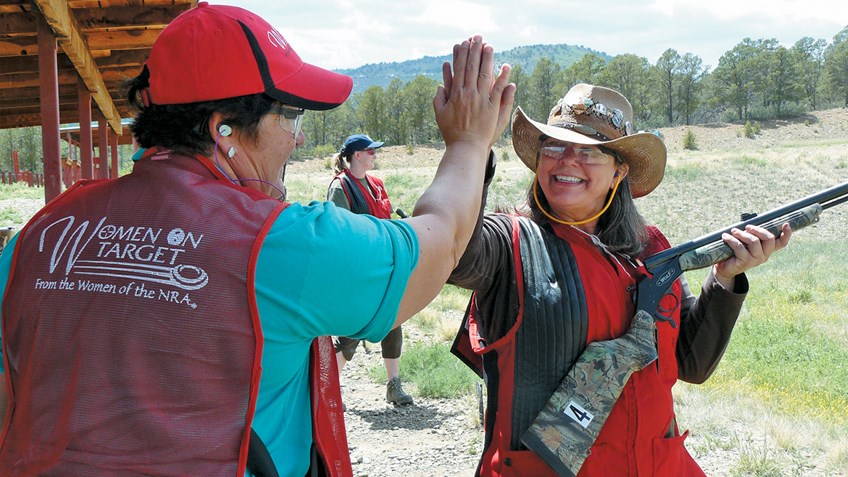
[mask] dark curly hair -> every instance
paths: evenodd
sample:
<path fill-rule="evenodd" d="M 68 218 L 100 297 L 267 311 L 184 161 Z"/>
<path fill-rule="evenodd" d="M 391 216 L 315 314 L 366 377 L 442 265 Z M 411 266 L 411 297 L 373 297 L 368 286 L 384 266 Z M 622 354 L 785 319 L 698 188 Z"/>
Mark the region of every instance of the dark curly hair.
<path fill-rule="evenodd" d="M 274 99 L 262 93 L 220 100 L 168 105 L 144 104 L 143 96 L 149 86 L 149 73 L 146 66 L 140 75 L 125 82 L 123 88 L 129 104 L 137 113 L 131 125 L 130 129 L 139 145 L 145 148 L 157 146 L 174 150 L 182 153 L 210 155 L 216 140 L 209 132 L 207 124 L 213 113 L 220 112 L 223 116 L 226 123 L 240 129 L 242 134 L 253 141 L 257 139 L 259 122 L 275 103 Z"/>

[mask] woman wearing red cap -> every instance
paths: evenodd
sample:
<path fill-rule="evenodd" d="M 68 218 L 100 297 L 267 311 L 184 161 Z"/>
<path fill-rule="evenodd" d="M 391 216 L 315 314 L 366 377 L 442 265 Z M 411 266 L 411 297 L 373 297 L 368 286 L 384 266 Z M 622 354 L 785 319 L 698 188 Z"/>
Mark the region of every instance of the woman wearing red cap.
<path fill-rule="evenodd" d="M 393 209 L 382 180 L 366 173 L 374 168 L 378 149 L 385 144 L 381 141 L 375 141 L 365 134 L 355 134 L 346 138 L 340 150 L 333 158 L 336 174 L 328 188 L 327 199 L 336 205 L 358 214 L 368 214 L 381 219 L 390 219 Z M 387 375 L 386 396 L 387 402 L 396 405 L 413 405 L 413 398 L 403 390 L 399 375 L 399 365 L 403 342 L 402 328 L 398 325 L 381 342 L 381 351 Z M 338 336 L 333 341 L 339 373 L 354 355 L 360 340 L 348 337 Z"/>
<path fill-rule="evenodd" d="M 786 245 L 792 232 L 786 224 L 779 239 L 759 226 L 735 231 L 722 237 L 736 255 L 714 266 L 696 300 L 683 278 L 675 282 L 659 307 L 669 313 L 668 321 L 634 320 L 634 290 L 643 268 L 638 260 L 670 247 L 668 242 L 656 227 L 646 226 L 632 199 L 648 195 L 662 180 L 667 155 L 663 140 L 651 133 L 633 133 L 631 103 L 616 90 L 578 83 L 553 108 L 546 124 L 530 120 L 519 107 L 512 120 L 513 146 L 521 161 L 536 174 L 527 192 L 526 215 L 489 214 L 480 220 L 468 248 L 449 282 L 474 291 L 469 312 L 455 344 L 455 352 L 487 380 L 488 392 L 484 449 L 477 476 L 638 476 L 672 477 L 705 475 L 682 445 L 687 432 L 680 432 L 675 418 L 671 390 L 677 379 L 700 384 L 713 372 L 725 348 L 749 285 L 743 272 L 766 261 L 772 253 Z M 635 363 L 634 368 L 612 365 L 586 350 L 589 343 L 615 343 L 624 351 L 611 357 L 612 363 Z M 573 367 L 591 370 L 572 380 Z M 633 373 L 608 375 L 616 369 Z M 561 396 L 582 396 L 573 402 Z"/>
<path fill-rule="evenodd" d="M 0 271 L 3 370 L 0 407 L 8 400 L 0 442 L 0 475 L 245 475 L 351 475 L 331 334 L 378 341 L 435 297 L 464 249 L 479 207 L 488 147 L 507 121 L 515 88 L 508 82 L 508 68 L 493 76 L 493 49 L 476 36 L 455 46 L 453 65 L 444 67 L 444 84 L 434 99 L 436 118 L 447 146 L 439 171 L 408 221 L 373 220 L 326 203 L 290 204 L 282 201 L 282 170 L 292 151 L 305 140 L 299 126 L 305 110 L 326 110 L 340 105 L 351 92 L 352 79 L 303 62 L 280 33 L 260 17 L 241 8 L 203 3 L 179 16 L 161 32 L 140 75 L 129 82 L 128 100 L 140 110 L 130 128 L 145 151 L 130 174 L 114 180 L 80 182 L 40 211 L 2 252 Z M 325 290 L 352 286 L 357 287 L 347 300 L 327 300 Z"/>

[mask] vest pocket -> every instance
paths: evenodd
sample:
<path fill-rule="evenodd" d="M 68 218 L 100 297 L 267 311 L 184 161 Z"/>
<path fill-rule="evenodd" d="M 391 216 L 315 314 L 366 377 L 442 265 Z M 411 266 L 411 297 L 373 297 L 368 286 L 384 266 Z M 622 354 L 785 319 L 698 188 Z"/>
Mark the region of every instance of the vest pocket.
<path fill-rule="evenodd" d="M 660 437 L 654 438 L 653 449 L 654 477 L 704 477 L 706 476 L 694 460 L 689 454 L 683 444 L 688 435 L 688 430 L 680 436 L 669 438 Z"/>

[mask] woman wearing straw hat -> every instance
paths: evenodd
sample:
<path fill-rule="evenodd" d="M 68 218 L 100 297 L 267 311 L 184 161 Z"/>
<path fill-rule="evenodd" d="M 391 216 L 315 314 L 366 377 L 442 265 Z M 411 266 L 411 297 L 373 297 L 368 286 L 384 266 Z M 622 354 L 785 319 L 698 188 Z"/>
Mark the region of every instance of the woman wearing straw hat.
<path fill-rule="evenodd" d="M 477 474 L 483 476 L 605 475 L 699 476 L 704 474 L 682 445 L 687 432 L 680 433 L 675 419 L 671 390 L 677 379 L 700 384 L 711 374 L 723 353 L 749 285 L 743 272 L 766 261 L 773 252 L 787 245 L 791 232 L 786 224 L 779 239 L 758 226 L 735 231 L 722 237 L 736 255 L 713 267 L 697 300 L 681 276 L 660 305 L 670 311 L 674 326 L 663 321 L 655 327 L 657 361 L 622 381 L 620 395 L 610 402 L 601 426 L 579 455 L 557 456 L 539 448 L 534 423 L 589 343 L 619 339 L 627 336 L 634 312 L 633 290 L 640 272 L 639 259 L 670 247 L 659 229 L 645 224 L 632 199 L 647 195 L 662 182 L 667 150 L 658 135 L 633 131 L 631 103 L 615 90 L 578 83 L 552 109 L 546 124 L 530 120 L 519 107 L 513 115 L 512 134 L 514 151 L 535 174 L 527 194 L 526 215 L 487 214 L 480 220 L 465 254 L 448 282 L 476 291 L 453 351 L 486 378 L 488 395 L 484 450 Z M 569 445 L 567 432 L 555 427 L 542 441 Z M 596 417 L 573 405 L 571 418 L 585 427 Z M 582 394 L 591 395 L 595 389 L 581 389 Z"/>

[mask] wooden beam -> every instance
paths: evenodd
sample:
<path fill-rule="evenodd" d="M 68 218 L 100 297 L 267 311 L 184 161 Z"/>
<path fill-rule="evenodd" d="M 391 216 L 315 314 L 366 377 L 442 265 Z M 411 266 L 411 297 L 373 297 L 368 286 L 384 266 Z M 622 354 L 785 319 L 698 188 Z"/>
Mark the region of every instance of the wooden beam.
<path fill-rule="evenodd" d="M 41 124 L 41 117 L 40 113 L 28 113 L 30 114 L 6 115 L 0 116 L 0 129 L 27 127 L 37 126 Z M 62 112 L 60 116 L 60 124 L 66 124 L 79 122 L 79 114 L 77 110 Z"/>
<path fill-rule="evenodd" d="M 107 84 L 119 85 L 124 81 L 138 75 L 142 71 L 140 66 L 106 68 L 99 70 L 100 82 L 100 89 L 108 93 L 111 89 Z M 0 75 L 0 89 L 19 88 L 23 88 L 35 86 L 39 85 L 39 75 L 31 73 L 21 73 L 17 74 L 4 74 Z M 63 69 L 58 71 L 58 80 L 60 85 L 75 84 L 78 75 L 76 69 Z M 121 88 L 111 88 L 117 90 Z M 92 94 L 96 93 L 92 90 Z"/>
<path fill-rule="evenodd" d="M 37 38 L 32 34 L 31 36 L 17 37 L 11 37 L 0 36 L 0 57 L 37 55 Z"/>
<path fill-rule="evenodd" d="M 92 31 L 86 35 L 86 40 L 89 47 L 93 50 L 119 50 L 148 49 L 152 47 L 164 27 L 153 27 L 143 29 L 108 31 Z"/>
<path fill-rule="evenodd" d="M 0 103 L 3 103 L 7 101 L 35 99 L 37 101 L 39 94 L 39 89 L 30 87 L 28 88 L 0 89 Z M 59 96 L 76 95 L 76 86 L 59 85 Z M 2 110 L 0 110 L 0 114 L 2 114 Z"/>
<path fill-rule="evenodd" d="M 87 47 L 90 57 L 94 57 L 92 51 L 107 50 L 119 50 L 150 49 L 163 28 L 155 28 L 151 29 L 143 29 L 112 31 L 95 31 L 87 33 L 81 41 Z M 35 36 L 22 36 L 12 38 L 0 37 L 0 57 L 31 55 L 37 54 L 37 42 Z M 62 44 L 71 40 L 57 36 Z M 37 0 L 41 2 L 56 2 L 62 0 Z M 70 57 L 72 52 L 66 50 Z"/>
<path fill-rule="evenodd" d="M 45 20 L 52 29 L 63 49 L 76 67 L 79 74 L 103 114 L 117 134 L 122 134 L 121 117 L 109 95 L 100 73 L 78 25 L 69 8 L 67 0 L 33 0 L 41 11 Z"/>
<path fill-rule="evenodd" d="M 135 6 L 117 6 L 105 8 L 72 9 L 73 14 L 84 31 L 105 28 L 150 27 L 163 27 L 181 13 L 189 9 L 192 5 L 185 4 L 154 6 L 139 5 Z"/>
<path fill-rule="evenodd" d="M 0 77 L 9 74 L 26 73 L 38 75 L 38 56 L 18 56 L 16 57 L 10 57 L 0 58 Z M 67 56 L 61 53 L 57 55 L 57 66 L 59 70 L 64 70 L 69 69 L 75 71 L 75 67 Z"/>
<path fill-rule="evenodd" d="M 17 12 L 12 12 L 10 13 L 0 13 L 0 29 L 4 34 L 12 36 L 24 34 L 31 35 L 36 31 L 34 17 L 31 13 Z"/>

